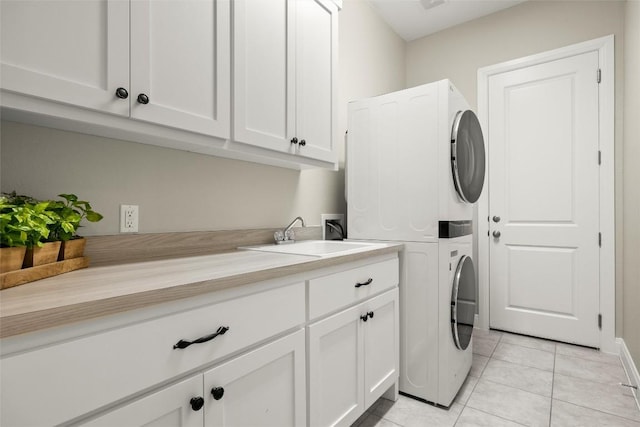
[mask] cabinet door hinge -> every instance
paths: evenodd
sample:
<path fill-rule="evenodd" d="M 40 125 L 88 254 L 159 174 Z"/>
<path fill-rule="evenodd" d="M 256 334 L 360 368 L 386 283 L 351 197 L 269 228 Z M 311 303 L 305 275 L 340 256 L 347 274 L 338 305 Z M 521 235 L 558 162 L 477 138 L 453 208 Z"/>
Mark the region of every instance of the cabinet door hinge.
<path fill-rule="evenodd" d="M 601 165 L 602 155 L 601 156 L 601 152 L 599 149 L 598 154 L 598 165 Z"/>
<path fill-rule="evenodd" d="M 599 330 L 602 330 L 602 314 L 598 314 L 598 326 Z"/>
<path fill-rule="evenodd" d="M 600 248 L 602 245 L 602 235 L 600 231 L 598 234 L 598 244 Z"/>
<path fill-rule="evenodd" d="M 597 83 L 601 83 L 601 78 L 602 76 L 601 69 L 598 69 L 597 72 Z"/>

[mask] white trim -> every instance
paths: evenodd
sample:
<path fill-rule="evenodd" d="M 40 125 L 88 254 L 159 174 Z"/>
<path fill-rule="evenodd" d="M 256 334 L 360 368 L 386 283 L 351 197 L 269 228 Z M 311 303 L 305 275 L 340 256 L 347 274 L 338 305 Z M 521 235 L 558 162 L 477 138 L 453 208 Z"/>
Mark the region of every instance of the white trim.
<path fill-rule="evenodd" d="M 599 86 L 600 112 L 600 149 L 602 153 L 602 164 L 600 168 L 600 230 L 603 236 L 600 254 L 600 312 L 603 316 L 603 325 L 600 337 L 600 350 L 611 353 L 616 352 L 615 329 L 615 220 L 614 207 L 615 203 L 614 180 L 614 115 L 615 111 L 614 98 L 614 35 L 609 35 L 601 38 L 498 64 L 480 68 L 477 73 L 478 85 L 478 116 L 485 133 L 488 128 L 488 81 L 490 76 L 529 66 L 547 62 L 592 51 L 598 51 L 602 80 Z M 484 219 L 489 217 L 489 208 L 488 191 L 484 191 L 478 202 L 478 233 L 479 317 L 478 328 L 489 329 L 489 241 L 488 237 L 489 225 Z M 485 143 L 488 151 L 490 141 L 485 138 Z M 489 156 L 486 156 L 486 170 L 488 170 Z M 488 177 L 485 188 L 489 189 Z"/>
<path fill-rule="evenodd" d="M 620 349 L 619 355 L 628 379 L 630 385 L 640 386 L 640 375 L 638 369 L 635 364 L 626 345 L 626 344 L 622 338 L 617 338 L 617 344 Z M 638 390 L 631 389 L 636 401 L 636 403 L 640 411 L 640 391 Z"/>

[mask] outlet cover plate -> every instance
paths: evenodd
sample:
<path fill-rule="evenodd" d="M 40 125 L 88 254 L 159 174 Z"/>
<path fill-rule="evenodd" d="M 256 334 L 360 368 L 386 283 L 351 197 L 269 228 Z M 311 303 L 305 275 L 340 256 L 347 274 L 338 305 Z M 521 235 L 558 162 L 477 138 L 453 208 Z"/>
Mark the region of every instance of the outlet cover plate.
<path fill-rule="evenodd" d="M 138 233 L 139 209 L 138 205 L 120 205 L 120 233 Z"/>

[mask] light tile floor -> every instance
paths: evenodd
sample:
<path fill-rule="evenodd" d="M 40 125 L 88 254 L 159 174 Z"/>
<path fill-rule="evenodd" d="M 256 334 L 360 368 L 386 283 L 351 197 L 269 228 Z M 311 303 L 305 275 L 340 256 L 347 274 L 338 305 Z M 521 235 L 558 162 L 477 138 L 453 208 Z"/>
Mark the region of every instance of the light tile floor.
<path fill-rule="evenodd" d="M 502 426 L 585 426 L 621 426 L 640 427 L 640 412 L 630 390 L 618 384 L 628 382 L 625 373 L 618 357 L 582 347 L 496 331 L 475 330 L 474 334 L 473 351 L 473 364 L 469 375 L 450 408 L 442 409 L 401 395 L 397 403 L 380 398 L 352 427 L 471 426 L 497 427 Z"/>

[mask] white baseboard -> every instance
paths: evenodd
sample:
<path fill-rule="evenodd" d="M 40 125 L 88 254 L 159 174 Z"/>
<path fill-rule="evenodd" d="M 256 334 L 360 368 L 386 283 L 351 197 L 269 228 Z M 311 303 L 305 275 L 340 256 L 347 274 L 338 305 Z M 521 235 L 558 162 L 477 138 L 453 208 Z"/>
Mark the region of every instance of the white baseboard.
<path fill-rule="evenodd" d="M 640 375 L 637 367 L 634 362 L 626 345 L 626 344 L 622 338 L 617 338 L 616 340 L 619 347 L 620 351 L 619 355 L 628 378 L 629 384 L 634 385 L 640 387 Z M 632 389 L 635 399 L 640 411 L 640 390 L 636 390 Z"/>

